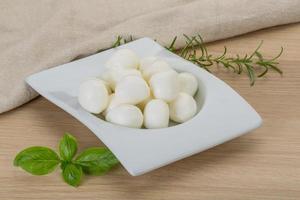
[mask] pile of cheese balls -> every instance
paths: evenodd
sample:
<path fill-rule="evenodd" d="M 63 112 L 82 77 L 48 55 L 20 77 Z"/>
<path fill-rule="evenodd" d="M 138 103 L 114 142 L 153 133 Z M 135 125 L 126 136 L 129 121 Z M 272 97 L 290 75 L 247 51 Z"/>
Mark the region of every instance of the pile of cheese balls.
<path fill-rule="evenodd" d="M 146 57 L 141 59 L 132 51 L 128 49 L 122 49 L 115 52 L 106 63 L 106 71 L 99 77 L 89 79 L 85 81 L 80 85 L 78 99 L 80 104 L 83 108 L 91 113 L 103 115 L 106 121 L 127 127 L 138 128 L 144 127 L 149 129 L 158 128 L 164 128 L 169 126 L 169 119 L 180 124 L 192 118 L 197 113 L 197 105 L 193 97 L 198 89 L 198 82 L 194 75 L 185 72 L 179 73 L 172 69 L 166 61 L 156 57 Z"/>

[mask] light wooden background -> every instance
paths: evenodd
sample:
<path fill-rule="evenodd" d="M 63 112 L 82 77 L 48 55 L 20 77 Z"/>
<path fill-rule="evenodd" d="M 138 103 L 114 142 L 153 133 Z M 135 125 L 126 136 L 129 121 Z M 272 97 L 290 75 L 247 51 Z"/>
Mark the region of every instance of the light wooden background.
<path fill-rule="evenodd" d="M 260 40 L 265 40 L 263 48 L 266 55 L 271 56 L 277 54 L 282 44 L 285 50 L 280 62 L 285 75 L 282 77 L 275 73 L 270 73 L 268 77 L 258 81 L 254 87 L 249 87 L 247 78 L 233 75 L 225 71 L 220 70 L 215 72 L 218 77 L 224 80 L 241 94 L 261 115 L 264 121 L 263 126 L 257 130 L 251 133 L 207 151 L 138 177 L 131 177 L 121 166 L 102 177 L 85 177 L 84 181 L 80 187 L 76 189 L 68 186 L 62 181 L 58 170 L 51 175 L 40 177 L 32 176 L 17 168 L 12 165 L 15 154 L 23 148 L 34 145 L 43 145 L 55 148 L 58 141 L 66 130 L 72 133 L 79 139 L 81 148 L 102 145 L 100 141 L 85 127 L 66 113 L 43 98 L 39 98 L 22 107 L 10 112 L 0 115 L 0 200 L 15 199 L 102 199 L 130 200 L 137 199 L 169 199 L 173 200 L 180 199 L 188 200 L 193 199 L 231 199 L 273 199 L 300 199 L 300 39 L 300 24 L 293 24 L 264 30 L 234 38 L 209 44 L 209 50 L 215 53 L 221 52 L 223 45 L 227 45 L 231 53 L 244 52 L 249 52 L 256 47 Z"/>

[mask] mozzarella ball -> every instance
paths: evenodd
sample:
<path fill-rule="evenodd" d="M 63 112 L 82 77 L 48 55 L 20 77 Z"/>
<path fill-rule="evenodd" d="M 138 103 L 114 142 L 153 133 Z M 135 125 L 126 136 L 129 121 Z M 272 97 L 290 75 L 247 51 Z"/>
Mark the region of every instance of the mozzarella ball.
<path fill-rule="evenodd" d="M 154 96 L 155 98 L 164 100 L 167 102 L 169 102 L 173 100 L 178 96 L 179 92 L 179 88 L 178 73 L 173 70 L 168 70 L 170 71 L 161 72 L 154 75 L 152 77 L 149 82 Z"/>
<path fill-rule="evenodd" d="M 180 86 L 180 91 L 188 94 L 192 96 L 194 96 L 198 88 L 198 82 L 195 76 L 190 73 L 184 72 L 185 73 L 181 73 L 178 75 Z"/>
<path fill-rule="evenodd" d="M 141 127 L 143 123 L 143 115 L 139 108 L 138 108 L 135 106 L 126 104 L 122 104 L 113 108 L 107 113 L 106 118 L 105 116 L 106 121 L 116 124 L 128 127 L 135 128 L 141 128 Z"/>
<path fill-rule="evenodd" d="M 188 94 L 184 93 L 179 93 L 179 94 L 176 99 L 169 104 L 170 114 L 170 118 L 174 121 L 180 123 L 186 122 L 186 121 L 190 119 L 195 115 L 197 111 L 197 107 L 196 102 L 192 96 Z"/>
<path fill-rule="evenodd" d="M 102 80 L 96 79 L 91 79 L 84 82 L 80 85 L 78 97 L 79 104 L 86 110 L 92 113 L 98 114 L 104 110 L 108 104 L 108 100 L 109 98 L 107 89 Z"/>
<path fill-rule="evenodd" d="M 162 100 L 158 99 L 153 99 L 146 104 L 144 111 L 144 125 L 145 127 L 150 129 L 155 128 L 163 128 L 168 127 L 169 123 L 169 108 L 167 103 Z"/>
<path fill-rule="evenodd" d="M 146 81 L 149 81 L 151 77 L 155 74 L 159 73 L 160 72 L 171 70 L 172 70 L 172 69 L 167 62 L 161 60 L 157 60 L 143 71 L 143 75 Z"/>
<path fill-rule="evenodd" d="M 135 69 L 139 67 L 139 62 L 140 62 L 138 57 L 132 50 L 126 49 L 120 49 L 111 56 L 111 58 L 107 61 L 106 66 L 108 68 L 128 69 Z"/>
<path fill-rule="evenodd" d="M 151 66 L 154 62 L 158 60 L 158 58 L 153 56 L 148 56 L 150 57 L 146 57 L 141 59 L 139 69 L 142 71 L 146 70 L 147 68 Z"/>
<path fill-rule="evenodd" d="M 123 103 L 133 104 L 137 104 L 143 101 L 149 97 L 150 95 L 150 91 L 149 87 L 144 79 L 140 77 L 136 76 L 127 76 L 117 83 L 115 90 L 115 96 Z"/>

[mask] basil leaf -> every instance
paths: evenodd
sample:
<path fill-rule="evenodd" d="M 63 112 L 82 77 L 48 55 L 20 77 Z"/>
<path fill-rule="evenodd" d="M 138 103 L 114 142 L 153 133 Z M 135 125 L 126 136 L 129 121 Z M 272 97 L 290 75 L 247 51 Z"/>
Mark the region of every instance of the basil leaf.
<path fill-rule="evenodd" d="M 119 162 L 109 149 L 102 147 L 95 147 L 93 148 L 89 148 L 85 150 L 79 155 L 77 157 L 74 162 L 82 167 L 83 171 L 88 174 L 97 175 L 101 175 L 107 172 L 108 171 L 117 164 L 119 163 Z"/>
<path fill-rule="evenodd" d="M 62 159 L 67 161 L 71 161 L 75 154 L 76 154 L 77 150 L 77 142 L 75 138 L 71 135 L 67 133 L 66 133 L 60 141 L 59 145 L 59 149 L 60 155 Z"/>
<path fill-rule="evenodd" d="M 14 164 L 15 166 L 19 166 L 26 171 L 34 175 L 44 175 L 49 173 L 53 171 L 57 166 L 60 162 L 60 160 L 58 156 L 54 151 L 49 148 L 45 147 L 35 146 L 34 147 L 30 147 L 18 153 L 14 160 Z"/>
<path fill-rule="evenodd" d="M 72 186 L 76 187 L 80 184 L 83 172 L 81 167 L 72 163 L 67 163 L 69 164 L 65 165 L 62 174 L 63 178 L 65 182 Z"/>

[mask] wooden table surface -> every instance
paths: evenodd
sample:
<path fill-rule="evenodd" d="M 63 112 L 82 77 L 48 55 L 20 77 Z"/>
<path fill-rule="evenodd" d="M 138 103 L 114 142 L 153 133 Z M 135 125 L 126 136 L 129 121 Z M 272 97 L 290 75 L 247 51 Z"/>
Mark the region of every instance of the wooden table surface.
<path fill-rule="evenodd" d="M 182 199 L 186 200 L 193 199 L 231 199 L 273 199 L 300 199 L 300 57 L 300 24 L 295 24 L 272 28 L 209 44 L 210 52 L 218 53 L 222 51 L 222 47 L 226 44 L 231 53 L 244 52 L 249 52 L 254 49 L 260 40 L 264 40 L 263 50 L 267 56 L 272 56 L 278 53 L 281 45 L 285 50 L 280 60 L 284 74 L 282 78 L 277 73 L 270 73 L 268 77 L 257 81 L 255 87 L 250 87 L 246 76 L 237 76 L 223 70 L 215 71 L 216 75 L 237 90 L 261 115 L 264 121 L 262 127 L 246 135 L 201 153 L 141 176 L 135 177 L 130 176 L 121 166 L 102 177 L 89 176 L 84 178 L 82 185 L 76 189 L 68 186 L 63 182 L 58 170 L 50 175 L 39 177 L 30 175 L 12 165 L 15 154 L 27 146 L 42 145 L 57 148 L 58 139 L 67 131 L 74 134 L 80 142 L 80 148 L 103 145 L 100 141 L 84 126 L 65 112 L 41 97 L 13 111 L 0 115 L 0 200 L 15 199 L 87 199 L 91 200 L 100 199 L 132 200 L 137 199 Z"/>

